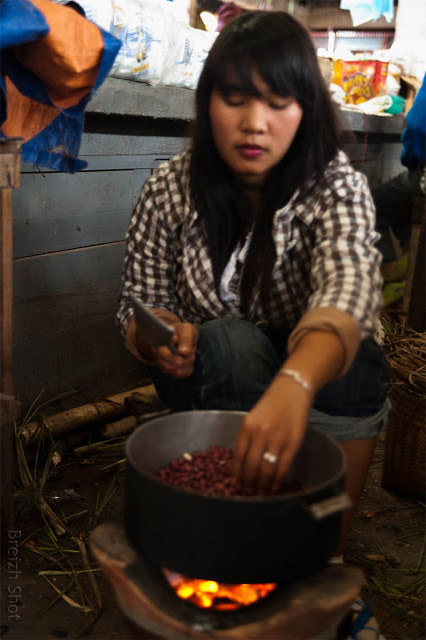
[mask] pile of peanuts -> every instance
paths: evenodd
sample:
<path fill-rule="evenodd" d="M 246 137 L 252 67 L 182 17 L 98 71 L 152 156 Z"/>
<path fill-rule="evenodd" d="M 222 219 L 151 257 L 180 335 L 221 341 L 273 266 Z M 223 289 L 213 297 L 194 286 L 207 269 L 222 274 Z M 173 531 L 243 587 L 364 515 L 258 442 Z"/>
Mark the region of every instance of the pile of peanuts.
<path fill-rule="evenodd" d="M 233 454 L 233 450 L 222 446 L 212 445 L 205 451 L 198 451 L 191 453 L 184 453 L 181 457 L 171 461 L 168 466 L 158 471 L 158 477 L 165 482 L 186 489 L 196 490 L 206 494 L 226 496 L 244 496 L 261 495 L 253 488 L 246 487 L 234 478 L 231 471 L 231 465 Z M 302 490 L 301 484 L 294 480 L 286 480 L 275 495 L 281 495 L 287 493 Z"/>

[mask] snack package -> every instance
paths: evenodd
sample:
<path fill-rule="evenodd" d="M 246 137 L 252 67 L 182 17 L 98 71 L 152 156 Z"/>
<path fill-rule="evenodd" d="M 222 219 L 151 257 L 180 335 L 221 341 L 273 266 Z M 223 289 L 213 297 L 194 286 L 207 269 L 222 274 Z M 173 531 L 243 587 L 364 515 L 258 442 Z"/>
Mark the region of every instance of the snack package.
<path fill-rule="evenodd" d="M 337 85 L 343 88 L 345 95 L 345 103 L 352 104 L 357 104 L 385 94 L 386 92 L 386 82 L 388 70 L 388 63 L 377 60 L 364 60 L 346 61 L 339 59 L 334 61 L 333 66 L 333 71 L 332 82 Z"/>

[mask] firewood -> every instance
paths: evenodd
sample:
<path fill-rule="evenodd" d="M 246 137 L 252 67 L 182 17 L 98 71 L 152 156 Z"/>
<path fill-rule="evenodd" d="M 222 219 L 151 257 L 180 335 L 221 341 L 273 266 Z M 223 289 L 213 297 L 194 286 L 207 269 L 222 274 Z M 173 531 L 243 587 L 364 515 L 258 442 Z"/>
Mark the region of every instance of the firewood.
<path fill-rule="evenodd" d="M 128 416 L 112 423 L 107 424 L 101 431 L 101 435 L 106 439 L 113 438 L 124 435 L 131 432 L 137 425 L 139 420 L 134 416 Z"/>
<path fill-rule="evenodd" d="M 85 429 L 77 432 L 73 432 L 68 436 L 56 442 L 55 447 L 53 451 L 51 460 L 51 464 L 56 468 L 63 459 L 64 455 L 68 450 L 72 449 L 77 446 L 80 442 L 86 438 L 89 430 Z"/>
<path fill-rule="evenodd" d="M 122 414 L 127 412 L 124 402 L 126 398 L 137 392 L 139 398 L 144 398 L 147 403 L 152 402 L 157 396 L 154 385 L 150 384 L 145 386 L 134 389 L 87 404 L 55 414 L 45 417 L 42 422 L 36 421 L 28 423 L 22 430 L 23 445 L 27 446 L 36 442 L 43 437 L 49 432 L 55 437 L 75 430 L 100 420 Z"/>
<path fill-rule="evenodd" d="M 161 411 L 142 414 L 137 417 L 133 416 L 128 416 L 112 423 L 107 424 L 101 431 L 102 436 L 107 439 L 121 436 L 129 433 L 134 430 L 136 426 L 142 422 L 159 417 L 166 414 L 170 413 L 169 408 Z"/>

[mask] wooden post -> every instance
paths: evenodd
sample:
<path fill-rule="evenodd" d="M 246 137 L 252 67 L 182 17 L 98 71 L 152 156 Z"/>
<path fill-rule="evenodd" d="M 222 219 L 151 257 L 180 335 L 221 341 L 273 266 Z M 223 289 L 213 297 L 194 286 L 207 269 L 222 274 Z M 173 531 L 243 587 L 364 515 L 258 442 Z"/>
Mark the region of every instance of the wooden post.
<path fill-rule="evenodd" d="M 190 0 L 189 7 L 189 25 L 194 28 L 196 28 L 197 24 L 198 10 L 198 1 L 196 0 Z"/>
<path fill-rule="evenodd" d="M 426 226 L 423 222 L 418 239 L 418 246 L 416 254 L 416 260 L 413 272 L 413 280 L 414 284 L 407 314 L 407 324 L 415 330 L 419 332 L 426 332 L 426 300 L 425 296 L 426 290 Z"/>
<path fill-rule="evenodd" d="M 425 197 L 415 196 L 412 199 L 411 224 L 411 232 L 409 250 L 409 259 L 403 303 L 403 311 L 407 316 L 407 325 L 419 332 L 426 332 L 425 309 L 425 290 L 426 286 L 425 279 L 425 245 L 426 211 Z"/>
<path fill-rule="evenodd" d="M 7 552 L 9 532 L 14 527 L 13 489 L 15 464 L 13 423 L 18 414 L 18 405 L 13 394 L 12 359 L 12 263 L 13 257 L 12 226 L 13 222 L 12 211 L 12 189 L 19 187 L 21 151 L 22 140 L 12 139 L 0 140 L 0 251 L 1 255 L 0 272 L 0 449 L 1 515 L 1 552 L 2 558 Z"/>

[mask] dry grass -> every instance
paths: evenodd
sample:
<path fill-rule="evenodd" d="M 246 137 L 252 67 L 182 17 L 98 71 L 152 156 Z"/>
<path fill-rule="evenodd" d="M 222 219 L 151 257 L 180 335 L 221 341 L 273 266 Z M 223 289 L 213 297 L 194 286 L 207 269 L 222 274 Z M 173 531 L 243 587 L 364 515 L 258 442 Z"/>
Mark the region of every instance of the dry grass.
<path fill-rule="evenodd" d="M 40 615 L 46 612 L 60 599 L 79 611 L 91 615 L 90 625 L 85 625 L 85 629 L 92 624 L 99 616 L 103 606 L 101 594 L 95 575 L 100 570 L 96 565 L 92 566 L 88 558 L 88 536 L 87 532 L 101 514 L 116 491 L 119 483 L 117 472 L 113 476 L 103 496 L 99 489 L 96 503 L 92 509 L 83 509 L 67 515 L 57 508 L 53 511 L 48 502 L 46 495 L 46 485 L 51 469 L 52 454 L 56 445 L 49 431 L 44 425 L 43 412 L 49 405 L 70 394 L 54 398 L 49 402 L 39 403 L 41 393 L 32 404 L 27 413 L 19 424 L 15 424 L 15 438 L 18 474 L 16 493 L 38 509 L 41 519 L 41 526 L 31 532 L 21 543 L 25 548 L 41 557 L 45 562 L 45 566 L 37 574 L 48 583 L 55 593 Z M 24 445 L 22 433 L 27 423 L 36 418 L 40 420 L 42 429 L 46 429 L 45 437 L 39 439 L 35 453 L 30 460 Z M 121 459 L 125 440 L 124 437 L 113 449 L 117 456 Z M 112 452 L 109 448 L 109 467 L 112 460 Z M 95 456 L 95 451 L 91 450 L 90 455 Z"/>
<path fill-rule="evenodd" d="M 392 385 L 405 385 L 413 394 L 426 398 L 426 333 L 419 333 L 402 323 L 395 322 L 390 323 L 382 319 L 382 323 L 385 330 L 385 337 L 384 348 L 388 362 L 389 380 Z"/>

